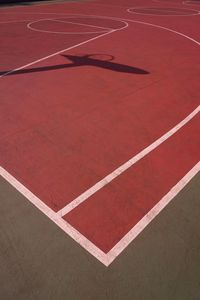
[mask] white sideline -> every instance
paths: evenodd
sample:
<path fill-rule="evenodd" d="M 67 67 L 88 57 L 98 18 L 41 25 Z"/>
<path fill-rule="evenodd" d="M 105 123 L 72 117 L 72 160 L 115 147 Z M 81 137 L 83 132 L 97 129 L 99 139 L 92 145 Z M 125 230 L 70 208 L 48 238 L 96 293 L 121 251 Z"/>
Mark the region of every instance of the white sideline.
<path fill-rule="evenodd" d="M 85 26 L 87 27 L 98 28 L 106 30 L 116 30 L 113 28 L 111 28 L 99 26 L 87 24 L 82 23 L 78 22 L 64 21 L 56 19 L 51 19 L 58 22 L 69 24 L 67 23 L 71 24 Z"/>

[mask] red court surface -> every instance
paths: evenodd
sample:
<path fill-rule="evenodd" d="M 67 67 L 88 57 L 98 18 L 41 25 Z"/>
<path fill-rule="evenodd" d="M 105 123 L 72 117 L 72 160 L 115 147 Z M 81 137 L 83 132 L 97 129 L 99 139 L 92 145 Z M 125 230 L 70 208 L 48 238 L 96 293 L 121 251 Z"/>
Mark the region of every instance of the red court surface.
<path fill-rule="evenodd" d="M 100 1 L 84 3 L 66 3 L 28 7 L 7 8 L 0 12 L 0 37 L 4 42 L 0 50 L 1 67 L 0 74 L 0 174 L 76 241 L 105 265 L 109 265 L 199 171 L 200 123 L 200 100 L 199 77 L 200 73 L 199 36 L 200 16 L 197 5 L 190 5 L 182 3 L 158 1 L 125 1 Z"/>

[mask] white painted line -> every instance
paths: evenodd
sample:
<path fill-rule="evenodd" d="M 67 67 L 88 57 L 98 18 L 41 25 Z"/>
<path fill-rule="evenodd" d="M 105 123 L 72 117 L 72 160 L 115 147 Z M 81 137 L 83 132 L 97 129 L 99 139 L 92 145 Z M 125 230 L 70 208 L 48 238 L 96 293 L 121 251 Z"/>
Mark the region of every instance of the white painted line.
<path fill-rule="evenodd" d="M 189 182 L 200 170 L 200 162 L 198 162 L 173 188 L 147 213 L 122 239 L 107 253 L 107 265 L 111 264 L 116 257 L 136 238 L 153 219 L 168 205 L 171 201 Z"/>
<path fill-rule="evenodd" d="M 55 21 L 68 24 L 68 23 L 71 24 L 86 26 L 87 27 L 98 28 L 106 30 L 115 30 L 115 28 L 109 28 L 100 26 L 92 25 L 84 23 L 77 22 L 65 21 L 60 20 L 56 19 L 53 20 Z"/>
<path fill-rule="evenodd" d="M 122 174 L 136 163 L 147 155 L 159 146 L 173 135 L 185 125 L 194 117 L 200 112 L 200 104 L 194 111 L 178 124 L 169 131 L 143 150 L 122 165 L 120 166 L 111 173 L 98 182 L 83 193 L 63 208 L 58 212 L 60 216 L 64 216 L 65 215 L 82 203 L 116 178 Z"/>

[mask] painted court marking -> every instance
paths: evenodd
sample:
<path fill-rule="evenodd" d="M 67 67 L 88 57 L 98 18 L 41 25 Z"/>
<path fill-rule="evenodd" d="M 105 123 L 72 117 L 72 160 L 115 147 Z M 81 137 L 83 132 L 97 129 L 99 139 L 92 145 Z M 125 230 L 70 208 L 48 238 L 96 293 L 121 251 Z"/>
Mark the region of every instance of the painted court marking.
<path fill-rule="evenodd" d="M 200 170 L 200 162 L 199 162 L 153 207 L 124 237 L 106 254 L 85 237 L 68 223 L 62 219 L 63 210 L 56 213 L 45 204 L 29 190 L 24 186 L 15 178 L 3 168 L 0 166 L 0 175 L 19 191 L 22 194 L 33 204 L 45 214 L 55 223 L 78 243 L 106 266 L 108 266 L 130 243 L 158 214 L 184 187 Z M 193 112 L 173 128 L 160 138 L 139 153 L 112 173 L 108 175 L 110 181 L 118 176 L 137 161 L 152 151 L 190 121 L 200 110 L 200 105 Z M 64 52 L 80 46 L 121 29 L 115 29 L 87 40 L 83 42 L 51 54 L 25 65 L 5 73 L 0 77 L 4 77 L 16 71 L 24 69 L 29 66 L 33 65 Z M 137 23 L 165 30 L 176 34 L 190 40 L 199 46 L 200 43 L 194 39 L 184 34 L 165 27 L 149 23 L 131 20 L 108 17 L 111 19 L 125 21 L 128 27 L 128 22 Z"/>
<path fill-rule="evenodd" d="M 106 30 L 112 30 L 115 28 L 110 28 L 98 26 L 94 25 L 81 23 L 77 22 L 64 21 L 58 20 L 54 20 L 62 23 L 64 23 L 69 24 L 67 23 L 71 24 L 80 25 L 88 27 L 97 28 L 103 29 Z"/>
<path fill-rule="evenodd" d="M 55 19 L 54 21 L 58 21 L 59 22 L 64 23 L 68 24 L 67 23 L 71 24 L 80 25 L 88 27 L 99 28 L 107 30 L 112 30 L 116 28 L 112 28 L 104 27 L 97 25 L 99 26 L 95 25 L 87 24 L 77 22 L 63 21 Z"/>

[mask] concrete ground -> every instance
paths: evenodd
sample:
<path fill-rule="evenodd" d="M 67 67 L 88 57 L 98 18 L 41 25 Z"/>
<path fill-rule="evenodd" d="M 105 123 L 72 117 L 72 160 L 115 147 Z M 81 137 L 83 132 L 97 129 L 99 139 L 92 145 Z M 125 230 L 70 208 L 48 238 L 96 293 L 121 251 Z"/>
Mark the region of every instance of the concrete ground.
<path fill-rule="evenodd" d="M 0 266 L 1 300 L 42 300 L 46 299 L 51 300 L 149 300 L 200 300 L 200 294 L 200 174 L 198 174 L 185 188 L 160 214 L 126 250 L 107 268 L 99 262 L 77 244 L 4 180 L 0 178 L 0 209 L 1 213 L 0 224 Z"/>

